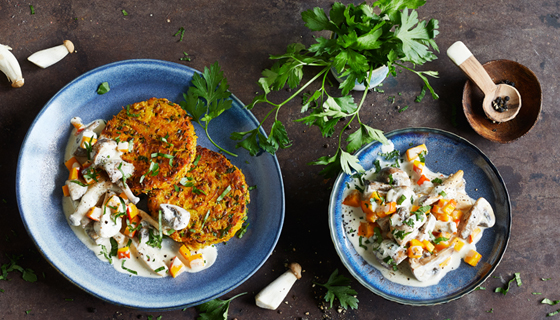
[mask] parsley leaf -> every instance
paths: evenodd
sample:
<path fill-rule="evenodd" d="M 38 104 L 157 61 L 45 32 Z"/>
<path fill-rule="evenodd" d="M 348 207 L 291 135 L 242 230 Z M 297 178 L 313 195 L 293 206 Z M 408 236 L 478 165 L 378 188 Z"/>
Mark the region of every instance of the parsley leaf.
<path fill-rule="evenodd" d="M 193 76 L 192 84 L 187 93 L 183 93 L 184 100 L 179 103 L 183 109 L 191 115 L 194 121 L 198 123 L 204 130 L 210 142 L 222 151 L 232 156 L 237 157 L 237 155 L 222 148 L 213 141 L 208 131 L 208 126 L 211 120 L 216 118 L 232 106 L 231 94 L 228 90 L 229 86 L 217 61 L 216 62 L 209 68 L 205 67 L 202 76 L 196 72 Z"/>
<path fill-rule="evenodd" d="M 553 301 L 547 298 L 544 298 L 541 302 L 541 304 L 547 304 L 552 306 L 557 304 L 560 303 L 560 300 L 557 300 Z"/>
<path fill-rule="evenodd" d="M 180 27 L 176 33 L 175 32 L 174 37 L 178 35 L 181 37 L 179 39 L 178 42 L 181 42 L 183 39 L 185 31 L 184 27 Z"/>
<path fill-rule="evenodd" d="M 110 91 L 110 88 L 108 82 L 104 82 L 99 85 L 97 90 L 97 94 L 101 95 L 106 93 Z"/>
<path fill-rule="evenodd" d="M 354 296 L 358 293 L 349 286 L 350 280 L 342 275 L 338 275 L 338 269 L 336 269 L 330 276 L 328 280 L 325 284 L 321 284 L 316 282 L 312 282 L 327 289 L 328 291 L 324 298 L 328 302 L 330 303 L 330 308 L 332 308 L 335 297 L 338 299 L 342 308 L 346 309 L 349 307 L 352 309 L 357 309 L 359 300 Z"/>
<path fill-rule="evenodd" d="M 232 300 L 247 293 L 241 293 L 227 300 L 222 300 L 218 298 L 207 302 L 200 305 L 195 308 L 200 312 L 197 320 L 227 320 L 230 303 Z"/>
<path fill-rule="evenodd" d="M 520 273 L 515 273 L 513 278 L 509 281 L 506 288 L 499 287 L 495 289 L 495 292 L 499 292 L 505 295 L 507 294 L 513 281 L 517 281 L 517 285 L 520 286 L 521 286 L 521 281 L 520 276 L 519 278 Z"/>

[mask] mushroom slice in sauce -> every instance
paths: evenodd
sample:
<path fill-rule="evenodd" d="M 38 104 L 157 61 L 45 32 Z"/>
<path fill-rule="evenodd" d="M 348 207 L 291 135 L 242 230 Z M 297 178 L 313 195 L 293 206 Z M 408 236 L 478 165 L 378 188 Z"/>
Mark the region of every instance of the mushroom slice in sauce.
<path fill-rule="evenodd" d="M 411 182 L 409 177 L 406 172 L 399 168 L 389 167 L 384 167 L 379 173 L 376 179 L 382 182 L 389 184 L 393 186 L 411 186 Z"/>
<path fill-rule="evenodd" d="M 479 198 L 475 203 L 472 208 L 463 215 L 458 229 L 458 233 L 461 238 L 466 239 L 474 230 L 478 225 L 489 226 L 493 226 L 495 220 L 493 210 L 491 206 L 485 198 Z"/>
<path fill-rule="evenodd" d="M 410 257 L 409 261 L 412 272 L 416 278 L 420 281 L 426 281 L 438 274 L 442 269 L 440 265 L 452 255 L 454 251 L 454 246 L 451 246 L 437 253 L 437 254 L 426 257 L 415 259 Z"/>
<path fill-rule="evenodd" d="M 464 182 L 463 177 L 464 173 L 462 170 L 458 170 L 457 172 L 450 176 L 438 186 L 434 187 L 431 192 L 427 199 L 423 199 L 422 204 L 423 206 L 427 205 L 431 205 L 437 201 L 443 198 L 442 193 L 443 191 L 447 196 L 449 198 L 455 198 L 455 194 L 457 193 L 457 189 L 461 187 Z"/>
<path fill-rule="evenodd" d="M 375 192 L 379 192 L 383 193 L 380 195 L 384 196 L 384 194 L 392 188 L 392 186 L 388 184 L 382 183 L 376 181 L 372 181 L 366 180 L 365 183 L 366 184 L 364 190 L 363 196 L 364 200 L 366 200 L 370 199 L 372 194 Z"/>
<path fill-rule="evenodd" d="M 81 224 L 82 219 L 90 208 L 96 205 L 102 196 L 111 188 L 112 184 L 110 181 L 106 181 L 103 177 L 100 176 L 97 182 L 89 186 L 88 190 L 82 197 L 79 204 L 74 213 L 69 216 L 69 221 L 73 226 L 77 226 Z"/>
<path fill-rule="evenodd" d="M 407 258 L 406 251 L 404 248 L 398 245 L 394 242 L 390 240 L 383 240 L 379 247 L 374 251 L 375 256 L 379 261 L 385 268 L 392 269 L 392 266 L 395 266 L 399 264 Z"/>
<path fill-rule="evenodd" d="M 67 180 L 65 184 L 68 188 L 68 190 L 70 194 L 71 199 L 75 201 L 79 200 L 87 191 L 88 190 L 88 186 L 87 185 L 83 186 L 80 184 L 75 182 L 73 182 L 77 180 Z"/>
<path fill-rule="evenodd" d="M 127 183 L 122 181 L 123 180 L 118 180 L 117 182 L 117 186 L 124 192 L 129 201 L 133 203 L 133 204 L 137 204 L 140 200 L 140 198 L 136 197 L 131 190 Z"/>
<path fill-rule="evenodd" d="M 157 274 L 161 276 L 165 276 L 167 272 L 168 268 L 164 262 L 159 256 L 155 250 L 147 245 L 142 241 L 142 243 L 138 243 L 137 241 L 133 240 L 130 248 L 132 253 L 143 261 L 145 265 Z"/>
<path fill-rule="evenodd" d="M 453 221 L 444 222 L 442 221 L 436 221 L 434 229 L 434 231 L 442 233 L 441 232 L 455 233 L 457 230 L 457 226 L 455 222 Z"/>
<path fill-rule="evenodd" d="M 162 224 L 170 229 L 179 230 L 183 229 L 187 227 L 190 219 L 190 213 L 183 208 L 175 205 L 167 204 L 161 204 L 160 207 L 162 211 Z"/>
<path fill-rule="evenodd" d="M 427 218 L 427 219 L 423 226 L 421 227 L 419 231 L 418 238 L 417 238 L 419 241 L 430 240 L 430 236 L 434 230 L 437 220 L 434 215 L 428 213 Z"/>
<path fill-rule="evenodd" d="M 125 178 L 132 175 L 134 171 L 134 166 L 131 164 L 121 159 L 120 153 L 117 149 L 117 142 L 106 138 L 101 138 L 94 144 L 92 154 L 93 152 L 93 165 L 106 171 L 107 174 L 112 182 L 114 183 L 123 178 L 123 173 Z"/>

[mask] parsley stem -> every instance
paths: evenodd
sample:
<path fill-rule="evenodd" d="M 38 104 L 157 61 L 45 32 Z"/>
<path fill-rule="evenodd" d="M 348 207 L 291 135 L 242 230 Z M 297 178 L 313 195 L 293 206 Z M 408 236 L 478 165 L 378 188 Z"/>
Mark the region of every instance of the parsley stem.
<path fill-rule="evenodd" d="M 207 136 L 211 143 L 217 147 L 217 148 L 223 152 L 227 153 L 229 155 L 234 157 L 238 157 L 237 155 L 224 149 L 218 145 L 218 144 L 213 141 L 209 134 L 208 129 L 208 123 L 207 121 L 205 127 L 204 125 L 205 131 L 205 132 Z"/>

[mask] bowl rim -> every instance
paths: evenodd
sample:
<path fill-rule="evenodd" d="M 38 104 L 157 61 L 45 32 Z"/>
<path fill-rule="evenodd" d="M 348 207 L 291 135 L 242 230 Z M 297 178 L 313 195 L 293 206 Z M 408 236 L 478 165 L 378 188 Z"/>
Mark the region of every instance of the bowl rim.
<path fill-rule="evenodd" d="M 542 88 L 539 80 L 536 74 L 529 68 L 519 62 L 507 59 L 495 59 L 485 62 L 482 66 L 484 67 L 493 63 L 502 62 L 512 63 L 519 66 L 527 71 L 534 78 L 539 89 L 539 99 L 538 112 L 536 118 L 531 126 L 525 132 L 518 136 L 513 139 L 507 140 L 502 140 L 496 139 L 494 135 L 487 135 L 482 132 L 476 128 L 475 124 L 479 123 L 467 115 L 467 110 L 466 104 L 465 93 L 468 84 L 476 89 L 476 85 L 468 78 L 463 86 L 462 97 L 462 101 L 463 112 L 470 126 L 476 133 L 484 138 L 493 142 L 497 142 L 502 144 L 506 144 L 514 142 L 523 137 L 533 129 L 538 122 L 542 111 L 543 97 Z"/>
<path fill-rule="evenodd" d="M 340 248 L 335 232 L 334 220 L 331 218 L 334 206 L 336 206 L 336 199 L 335 198 L 337 191 L 336 185 L 340 183 L 346 174 L 342 171 L 335 180 L 329 199 L 328 218 L 329 229 L 335 249 L 341 261 L 350 274 L 361 284 L 366 288 L 375 294 L 387 300 L 398 303 L 402 305 L 415 306 L 433 306 L 448 303 L 463 297 L 468 294 L 476 290 L 477 287 L 488 279 L 500 264 L 507 249 L 511 235 L 512 221 L 511 203 L 509 194 L 505 182 L 496 167 L 486 155 L 475 145 L 466 139 L 454 133 L 440 129 L 427 127 L 410 127 L 391 131 L 385 135 L 389 138 L 394 135 L 410 132 L 422 132 L 442 134 L 453 139 L 457 139 L 474 149 L 474 151 L 480 154 L 489 165 L 498 180 L 504 188 L 505 202 L 509 218 L 509 222 L 506 226 L 507 235 L 504 240 L 503 250 L 494 264 L 485 276 L 480 278 L 475 286 L 469 290 L 455 296 L 434 301 L 427 302 L 406 300 L 389 295 L 374 288 L 357 274 L 346 260 L 344 254 Z M 359 151 L 354 155 L 358 156 L 372 145 L 380 142 L 374 141 L 359 149 Z"/>

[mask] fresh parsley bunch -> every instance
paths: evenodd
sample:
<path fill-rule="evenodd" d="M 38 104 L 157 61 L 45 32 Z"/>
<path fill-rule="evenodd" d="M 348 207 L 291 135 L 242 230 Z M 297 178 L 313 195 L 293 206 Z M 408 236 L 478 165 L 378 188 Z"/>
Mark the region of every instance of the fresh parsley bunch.
<path fill-rule="evenodd" d="M 383 143 L 387 142 L 382 131 L 372 128 L 361 121 L 359 113 L 369 90 L 365 90 L 358 105 L 350 93 L 356 82 L 369 83 L 371 71 L 386 64 L 390 73 L 395 77 L 397 66 L 417 74 L 424 82 L 435 100 L 438 96 L 430 85 L 426 76 L 438 77 L 435 71 L 417 71 L 401 63 L 408 62 L 415 66 L 437 59 L 431 49 L 439 50 L 434 40 L 438 33 L 438 21 L 433 19 L 419 22 L 415 9 L 425 4 L 426 0 L 380 0 L 370 5 L 365 2 L 357 6 L 350 4 L 346 6 L 338 2 L 334 3 L 328 15 L 320 8 L 304 11 L 301 16 L 307 27 L 313 31 L 331 31 L 331 37 L 316 37 L 316 43 L 308 47 L 300 43 L 290 44 L 283 55 L 271 55 L 270 59 L 277 60 L 271 69 L 264 70 L 258 82 L 264 93 L 256 97 L 246 108 L 251 109 L 258 103 L 268 103 L 272 108 L 256 129 L 244 132 L 234 132 L 230 138 L 241 141 L 236 146 L 247 149 L 253 156 L 261 149 L 273 154 L 280 148 L 286 148 L 292 145 L 284 126 L 278 118 L 279 109 L 301 93 L 312 83 L 319 80 L 322 86 L 312 93 L 304 96 L 301 111 L 309 114 L 297 120 L 311 126 L 317 126 L 324 137 L 331 137 L 335 132 L 335 125 L 342 120 L 349 119 L 339 133 L 337 153 L 332 157 L 324 156 L 309 164 L 327 165 L 321 173 L 328 177 L 335 176 L 341 169 L 348 174 L 353 170 L 361 172 L 363 168 L 352 154 L 362 146 L 375 140 Z M 342 97 L 331 96 L 327 91 L 328 73 L 332 69 L 337 71 L 344 80 L 339 87 L 342 91 Z M 268 97 L 269 93 L 283 89 L 287 84 L 290 89 L 300 88 L 286 100 L 280 103 L 271 102 Z M 359 122 L 359 128 L 348 136 L 345 151 L 342 146 L 342 134 L 355 118 Z M 320 71 L 307 82 L 302 85 L 303 67 L 318 67 Z M 274 113 L 274 120 L 267 138 L 259 132 L 259 127 Z"/>

